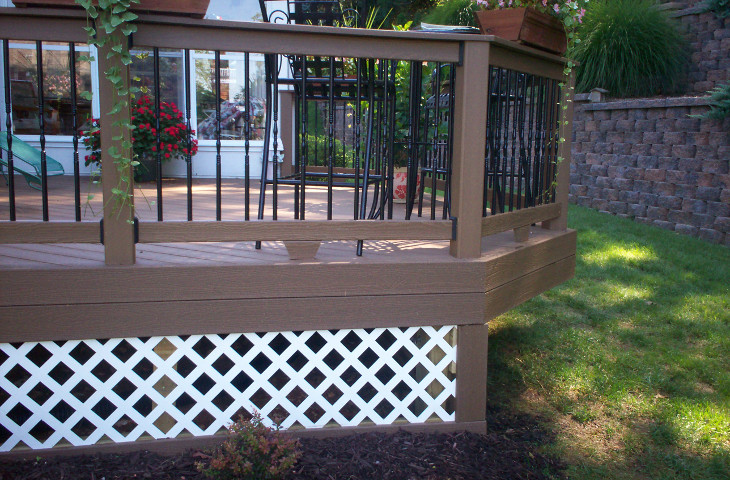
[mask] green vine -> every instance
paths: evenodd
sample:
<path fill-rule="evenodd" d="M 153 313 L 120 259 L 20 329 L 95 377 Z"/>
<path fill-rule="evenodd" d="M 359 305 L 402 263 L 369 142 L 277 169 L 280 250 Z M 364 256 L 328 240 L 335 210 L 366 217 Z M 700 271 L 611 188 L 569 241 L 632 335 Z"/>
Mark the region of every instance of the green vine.
<path fill-rule="evenodd" d="M 88 35 L 88 44 L 96 47 L 100 55 L 106 52 L 106 58 L 111 66 L 103 72 L 105 80 L 111 84 L 115 93 L 111 110 L 101 114 L 112 116 L 127 110 L 130 104 L 130 96 L 140 91 L 138 87 L 130 87 L 127 76 L 121 70 L 133 63 L 126 39 L 137 30 L 136 25 L 130 23 L 138 18 L 136 14 L 129 11 L 131 4 L 139 4 L 140 0 L 74 0 L 86 11 L 88 23 L 84 28 Z M 117 185 L 111 189 L 115 210 L 120 213 L 127 205 L 133 212 L 133 186 L 132 169 L 140 163 L 132 157 L 132 145 L 130 136 L 134 128 L 128 116 L 123 116 L 111 124 L 116 134 L 111 139 L 116 143 L 109 147 L 105 154 L 112 158 L 119 174 Z M 82 92 L 83 99 L 91 100 L 91 92 Z M 82 60 L 90 61 L 93 59 L 89 57 Z M 129 217 L 128 222 L 133 221 Z"/>

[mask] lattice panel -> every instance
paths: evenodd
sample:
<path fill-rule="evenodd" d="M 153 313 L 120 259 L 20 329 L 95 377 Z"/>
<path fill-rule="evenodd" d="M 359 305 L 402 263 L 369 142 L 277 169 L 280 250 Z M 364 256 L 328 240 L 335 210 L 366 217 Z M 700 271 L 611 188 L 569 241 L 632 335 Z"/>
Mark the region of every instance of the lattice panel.
<path fill-rule="evenodd" d="M 261 413 L 270 424 L 275 421 L 285 428 L 315 428 L 333 425 L 348 426 L 454 420 L 456 327 L 428 327 L 180 336 L 8 344 L 0 344 L 0 452 L 20 448 L 42 449 L 62 445 L 79 445 L 216 434 L 240 414 Z"/>

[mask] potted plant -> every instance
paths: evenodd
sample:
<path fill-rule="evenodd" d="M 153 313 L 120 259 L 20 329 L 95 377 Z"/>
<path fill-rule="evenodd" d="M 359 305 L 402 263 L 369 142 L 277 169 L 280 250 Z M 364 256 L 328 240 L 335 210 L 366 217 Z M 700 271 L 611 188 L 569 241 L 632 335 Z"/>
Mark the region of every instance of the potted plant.
<path fill-rule="evenodd" d="M 137 4 L 132 5 L 129 10 L 139 13 L 152 13 L 168 15 L 177 15 L 188 16 L 198 18 L 203 18 L 206 13 L 210 0 L 142 0 Z M 18 0 L 13 3 L 18 7 L 40 7 L 71 8 L 80 6 L 75 0 Z"/>
<path fill-rule="evenodd" d="M 585 12 L 585 7 L 588 0 L 474 0 L 479 8 L 475 13 L 476 18 L 482 33 L 495 35 L 505 39 L 522 43 L 558 54 L 563 54 L 567 49 L 568 39 L 572 37 L 573 32 L 577 25 L 581 23 Z"/>
<path fill-rule="evenodd" d="M 134 155 L 139 163 L 135 168 L 134 178 L 138 182 L 156 180 L 156 164 L 158 149 L 156 130 L 157 118 L 155 114 L 153 103 L 149 96 L 145 95 L 133 103 L 131 121 L 134 127 L 132 135 L 132 146 Z M 161 102 L 159 123 L 160 131 L 159 156 L 163 162 L 178 158 L 185 159 L 188 155 L 192 156 L 196 154 L 198 149 L 197 141 L 194 130 L 188 130 L 183 118 L 183 114 L 174 102 Z M 92 119 L 89 128 L 81 132 L 84 144 L 91 152 L 85 156 L 85 165 L 101 166 L 100 126 L 97 119 Z"/>

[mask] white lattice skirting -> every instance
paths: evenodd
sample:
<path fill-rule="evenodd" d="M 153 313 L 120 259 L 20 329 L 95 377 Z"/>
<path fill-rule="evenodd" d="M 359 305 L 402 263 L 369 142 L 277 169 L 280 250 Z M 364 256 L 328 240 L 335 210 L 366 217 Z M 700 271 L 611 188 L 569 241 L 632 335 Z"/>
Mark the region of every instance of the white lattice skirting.
<path fill-rule="evenodd" d="M 65 445 L 79 446 L 103 443 L 217 434 L 241 413 L 259 411 L 270 423 L 277 421 L 284 428 L 373 425 L 454 420 L 456 327 L 427 327 L 182 336 L 0 344 L 0 452 L 23 448 L 39 449 Z"/>

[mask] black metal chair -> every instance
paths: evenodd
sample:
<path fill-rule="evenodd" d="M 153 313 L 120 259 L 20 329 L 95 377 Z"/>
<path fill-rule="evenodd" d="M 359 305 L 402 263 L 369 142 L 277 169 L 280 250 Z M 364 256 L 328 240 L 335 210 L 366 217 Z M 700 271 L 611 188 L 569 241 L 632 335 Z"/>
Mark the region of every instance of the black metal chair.
<path fill-rule="evenodd" d="M 332 187 L 353 187 L 355 191 L 355 207 L 353 213 L 355 219 L 382 217 L 385 213 L 388 186 L 392 177 L 392 160 L 388 161 L 385 144 L 388 136 L 378 134 L 385 108 L 386 98 L 394 93 L 392 86 L 387 91 L 388 65 L 371 60 L 295 55 L 265 55 L 267 110 L 259 211 L 259 218 L 263 218 L 267 185 L 273 185 L 274 211 L 277 203 L 277 185 L 294 185 L 295 218 L 304 218 L 304 203 L 306 186 L 328 186 L 328 218 L 332 218 Z M 342 9 L 339 1 L 323 0 L 291 0 L 287 2 L 287 11 L 276 10 L 268 13 L 265 0 L 259 0 L 264 21 L 275 23 L 292 23 L 331 26 L 343 26 L 351 24 L 358 14 L 355 9 Z M 277 118 L 279 86 L 286 86 L 295 93 L 295 126 L 293 148 L 285 154 L 288 162 L 293 160 L 293 172 L 281 176 L 275 167 L 271 179 L 267 175 L 270 157 L 276 165 L 278 158 Z M 366 118 L 364 136 L 361 131 L 362 117 Z M 367 107 L 364 113 L 361 100 L 367 101 Z"/>

